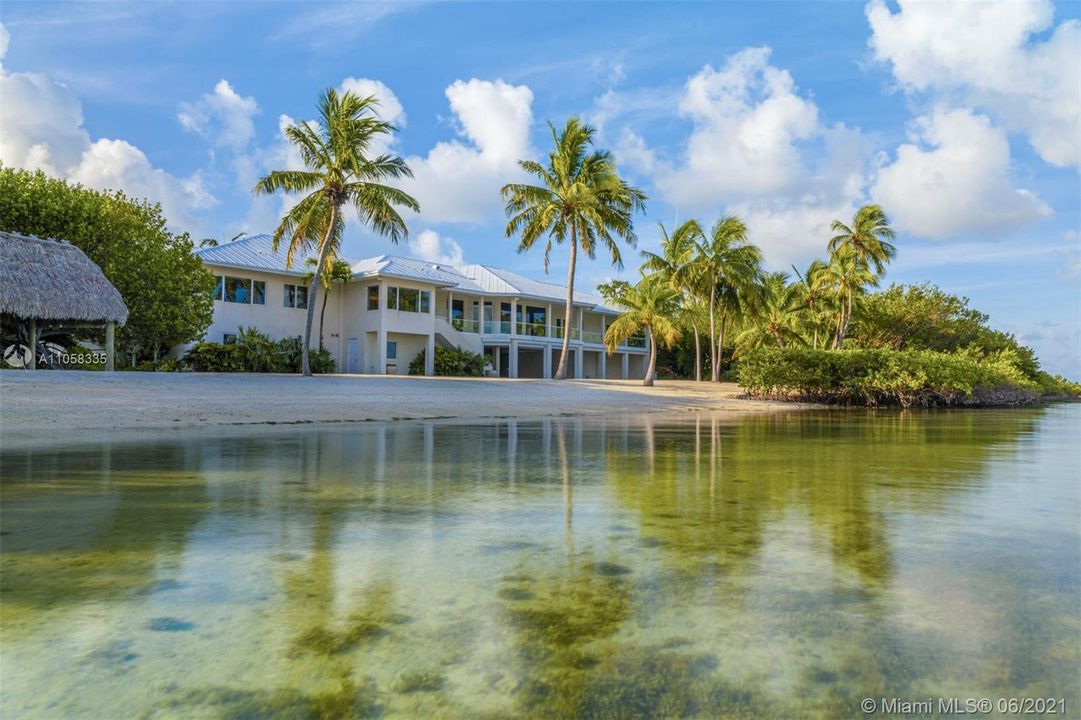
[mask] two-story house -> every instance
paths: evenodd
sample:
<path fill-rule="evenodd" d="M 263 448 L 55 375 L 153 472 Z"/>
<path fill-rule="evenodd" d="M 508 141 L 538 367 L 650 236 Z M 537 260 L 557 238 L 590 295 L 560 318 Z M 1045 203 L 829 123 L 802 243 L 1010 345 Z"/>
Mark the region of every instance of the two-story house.
<path fill-rule="evenodd" d="M 335 283 L 329 293 L 319 292 L 312 344 L 317 346 L 321 314 L 323 344 L 335 358 L 339 373 L 407 374 L 411 360 L 425 350 L 426 374 L 432 374 L 435 345 L 460 348 L 485 355 L 495 373 L 506 378 L 550 378 L 558 366 L 564 333 L 570 333 L 569 377 L 627 379 L 644 375 L 647 359 L 646 337 L 634 337 L 610 356 L 603 345 L 604 330 L 619 311 L 606 305 L 601 297 L 575 291 L 570 327 L 564 327 L 566 288 L 561 285 L 533 280 L 506 270 L 478 264 L 454 266 L 410 258 L 383 255 L 350 263 L 353 273 L 351 281 Z M 254 327 L 274 338 L 303 335 L 308 305 L 308 289 L 304 283 L 305 257 L 297 257 L 292 268 L 285 268 L 284 249 L 274 253 L 269 235 L 258 235 L 196 252 L 217 279 L 213 321 L 205 336 L 208 341 L 231 342 L 241 327 Z"/>

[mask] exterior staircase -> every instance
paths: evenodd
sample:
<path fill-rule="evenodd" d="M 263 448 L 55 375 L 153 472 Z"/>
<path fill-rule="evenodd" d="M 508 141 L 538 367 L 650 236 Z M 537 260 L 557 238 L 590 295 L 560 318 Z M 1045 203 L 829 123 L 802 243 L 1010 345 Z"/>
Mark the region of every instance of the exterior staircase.
<path fill-rule="evenodd" d="M 478 334 L 459 331 L 443 317 L 436 317 L 435 324 L 435 340 L 440 346 L 450 349 L 455 348 L 479 354 L 484 352 L 483 342 Z"/>

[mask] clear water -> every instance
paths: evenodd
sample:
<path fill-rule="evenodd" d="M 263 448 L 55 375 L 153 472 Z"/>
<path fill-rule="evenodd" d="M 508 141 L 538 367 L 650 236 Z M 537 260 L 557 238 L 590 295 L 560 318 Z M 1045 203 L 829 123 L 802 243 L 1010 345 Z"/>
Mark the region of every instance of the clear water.
<path fill-rule="evenodd" d="M 723 421 L 706 416 L 677 418 L 560 419 L 482 424 L 403 423 L 158 435 L 134 439 L 80 438 L 67 444 L 5 449 L 1 455 L 0 714 L 3 718 L 694 717 L 858 718 L 863 697 L 1064 697 L 1069 717 L 1081 709 L 1081 506 L 1079 474 L 1080 405 L 1012 412 L 798 412 Z"/>

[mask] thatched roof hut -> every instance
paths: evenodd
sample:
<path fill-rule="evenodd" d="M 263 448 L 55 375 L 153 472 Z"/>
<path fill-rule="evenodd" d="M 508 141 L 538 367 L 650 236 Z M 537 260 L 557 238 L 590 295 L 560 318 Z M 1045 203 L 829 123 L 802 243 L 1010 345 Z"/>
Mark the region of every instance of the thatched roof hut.
<path fill-rule="evenodd" d="M 106 278 L 99 267 L 77 247 L 65 242 L 0 231 L 0 312 L 26 320 L 90 324 L 125 323 L 128 317 L 128 310 L 119 292 Z"/>

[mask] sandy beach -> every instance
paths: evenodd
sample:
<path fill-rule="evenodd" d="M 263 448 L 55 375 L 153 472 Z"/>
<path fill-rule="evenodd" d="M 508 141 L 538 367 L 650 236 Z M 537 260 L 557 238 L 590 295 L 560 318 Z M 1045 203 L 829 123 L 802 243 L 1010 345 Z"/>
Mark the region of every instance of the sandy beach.
<path fill-rule="evenodd" d="M 738 385 L 664 381 L 649 389 L 638 381 L 477 379 L 332 375 L 309 378 L 285 375 L 48 371 L 37 372 L 5 371 L 0 376 L 0 430 L 7 440 L 30 434 L 60 431 L 352 422 L 418 419 L 474 419 L 568 415 L 575 416 L 703 411 L 735 414 L 791 410 L 794 405 L 741 399 Z"/>

